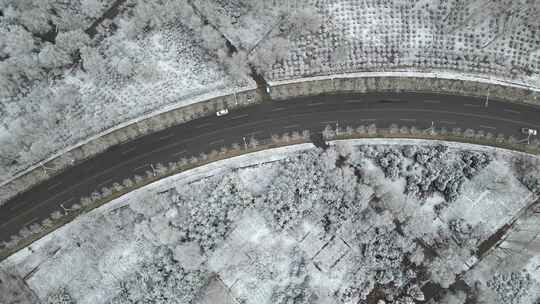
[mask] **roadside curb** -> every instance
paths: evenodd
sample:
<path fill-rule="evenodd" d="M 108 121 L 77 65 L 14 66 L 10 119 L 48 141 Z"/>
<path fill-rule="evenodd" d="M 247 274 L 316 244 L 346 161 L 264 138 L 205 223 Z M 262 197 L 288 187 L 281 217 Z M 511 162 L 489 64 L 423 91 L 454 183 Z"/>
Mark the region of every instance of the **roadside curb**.
<path fill-rule="evenodd" d="M 470 76 L 460 78 L 448 73 L 437 73 L 374 72 L 370 73 L 355 73 L 313 77 L 270 82 L 272 99 L 282 100 L 294 97 L 338 93 L 407 92 L 439 93 L 440 94 L 479 97 L 487 97 L 510 102 L 540 106 L 540 89 L 515 83 Z"/>

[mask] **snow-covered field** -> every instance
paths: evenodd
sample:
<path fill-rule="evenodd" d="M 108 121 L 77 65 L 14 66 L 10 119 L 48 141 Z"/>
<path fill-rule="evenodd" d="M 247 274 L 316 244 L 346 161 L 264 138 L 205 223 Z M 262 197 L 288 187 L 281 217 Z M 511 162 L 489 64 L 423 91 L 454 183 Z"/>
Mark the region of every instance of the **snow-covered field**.
<path fill-rule="evenodd" d="M 472 303 L 507 304 L 510 297 L 515 304 L 536 303 L 540 297 L 537 245 L 514 242 L 512 249 L 530 253 L 521 263 L 509 263 L 503 268 L 491 263 L 493 249 L 485 255 L 479 249 L 498 229 L 518 218 L 521 229 L 510 230 L 505 242 L 509 242 L 513 233 L 539 236 L 538 223 L 539 213 L 531 206 L 540 194 L 539 163 L 531 156 L 500 149 L 453 143 L 413 140 L 354 140 L 335 142 L 325 151 L 308 144 L 263 151 L 218 162 L 171 177 L 130 193 L 79 218 L 0 263 L 0 276 L 15 275 L 19 280 L 10 279 L 0 284 L 0 290 L 9 290 L 0 296 L 0 303 L 14 301 L 6 298 L 19 289 L 13 287 L 2 289 L 7 283 L 25 289 L 21 296 L 32 293 L 48 303 L 347 303 L 418 303 L 429 293 L 425 282 L 439 283 L 442 289 L 436 291 L 441 303 L 464 303 L 466 298 L 480 300 Z M 466 275 L 467 291 L 454 282 L 458 274 L 468 269 L 466 262 L 474 255 L 480 259 Z"/>
<path fill-rule="evenodd" d="M 113 20 L 107 20 L 97 27 L 99 33 L 92 37 L 85 33 L 95 19 L 80 17 L 79 1 L 62 5 L 52 1 L 15 1 L 0 1 L 0 25 L 0 156 L 0 180 L 5 180 L 17 171 L 44 159 L 53 153 L 113 126 L 174 103 L 180 107 L 192 103 L 194 97 L 211 93 L 217 94 L 221 91 L 229 91 L 254 84 L 248 77 L 236 78 L 229 76 L 224 67 L 208 48 L 200 36 L 199 21 L 187 8 L 186 3 L 158 7 L 156 1 L 129 1 L 119 8 L 119 12 Z M 79 18 L 78 22 L 66 23 L 63 18 L 57 34 L 47 22 L 58 25 L 57 16 L 50 11 Z M 85 0 L 81 3 L 106 9 L 118 1 Z M 40 34 L 48 30 L 53 30 L 48 42 Z M 36 16 L 43 19 L 41 24 L 29 25 Z"/>
<path fill-rule="evenodd" d="M 275 80 L 349 72 L 409 69 L 421 71 L 450 71 L 480 74 L 495 78 L 512 79 L 538 88 L 540 81 L 540 39 L 537 33 L 540 29 L 540 6 L 537 2 L 515 1 L 429 1 L 326 0 L 317 2 L 317 8 L 323 19 L 321 27 L 312 34 L 290 39 L 290 50 L 282 62 L 275 65 L 267 74 L 268 79 Z"/>

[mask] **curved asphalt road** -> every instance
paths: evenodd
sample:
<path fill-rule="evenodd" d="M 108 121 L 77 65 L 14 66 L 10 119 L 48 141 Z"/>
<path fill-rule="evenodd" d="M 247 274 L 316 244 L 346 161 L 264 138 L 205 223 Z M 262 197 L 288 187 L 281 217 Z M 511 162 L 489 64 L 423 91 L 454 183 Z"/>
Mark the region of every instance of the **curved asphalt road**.
<path fill-rule="evenodd" d="M 520 139 L 525 137 L 520 133 L 520 128 L 525 127 L 540 129 L 540 107 L 502 102 L 491 99 L 485 108 L 485 99 L 431 94 L 405 93 L 395 94 L 345 94 L 297 98 L 284 101 L 269 102 L 232 111 L 226 116 L 221 117 L 211 116 L 202 118 L 161 131 L 111 148 L 96 157 L 75 166 L 19 195 L 0 207 L 0 241 L 7 240 L 23 227 L 43 220 L 56 210 L 61 210 L 60 204 L 69 207 L 91 192 L 137 174 L 142 175 L 149 169 L 151 163 L 166 163 L 213 150 L 235 142 L 242 145 L 242 136 L 254 136 L 259 139 L 269 138 L 273 134 L 303 130 L 320 131 L 328 124 L 335 126 L 337 121 L 340 127 L 374 123 L 385 128 L 392 123 L 423 128 L 428 128 L 433 120 L 436 127 L 480 129 L 495 134 L 513 135 Z"/>

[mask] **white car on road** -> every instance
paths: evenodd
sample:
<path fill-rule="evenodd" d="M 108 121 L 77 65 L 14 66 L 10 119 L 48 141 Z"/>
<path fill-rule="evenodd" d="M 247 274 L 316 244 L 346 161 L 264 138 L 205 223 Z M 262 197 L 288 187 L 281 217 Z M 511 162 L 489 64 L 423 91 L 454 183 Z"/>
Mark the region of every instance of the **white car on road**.
<path fill-rule="evenodd" d="M 216 114 L 218 117 L 226 115 L 229 113 L 228 109 L 225 108 L 225 109 L 220 110 L 216 112 Z"/>
<path fill-rule="evenodd" d="M 531 136 L 536 136 L 538 133 L 538 131 L 534 129 L 526 128 L 522 128 L 521 130 L 523 134 Z"/>

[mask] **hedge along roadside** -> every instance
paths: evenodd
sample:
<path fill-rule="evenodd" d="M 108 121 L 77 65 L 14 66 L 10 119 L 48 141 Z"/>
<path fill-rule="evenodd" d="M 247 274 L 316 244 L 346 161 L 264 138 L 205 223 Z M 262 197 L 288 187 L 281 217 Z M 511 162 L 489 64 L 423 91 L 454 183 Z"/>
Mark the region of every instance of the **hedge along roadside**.
<path fill-rule="evenodd" d="M 242 107 L 261 102 L 261 98 L 255 89 L 248 89 L 236 93 L 224 95 L 193 103 L 187 106 L 179 107 L 174 105 L 148 114 L 105 131 L 52 157 L 48 160 L 35 165 L 14 177 L 9 181 L 0 186 L 0 206 L 18 194 L 47 179 L 58 174 L 70 166 L 77 164 L 102 152 L 111 147 L 166 128 L 193 120 L 200 117 L 213 114 L 216 110 L 226 107 L 230 109 Z"/>
<path fill-rule="evenodd" d="M 18 235 L 12 236 L 11 241 L 0 244 L 0 261 L 23 248 L 28 246 L 39 239 L 73 220 L 78 216 L 97 208 L 129 192 L 143 187 L 160 179 L 221 160 L 268 149 L 310 142 L 311 135 L 308 130 L 298 131 L 276 135 L 264 139 L 250 138 L 247 147 L 234 142 L 230 146 L 224 146 L 219 150 L 214 150 L 187 158 L 183 157 L 179 161 L 166 164 L 154 164 L 155 171 L 148 171 L 143 175 L 135 175 L 122 181 L 116 181 L 111 188 L 104 187 L 96 190 L 88 197 L 82 197 L 79 202 L 63 212 L 56 211 L 40 223 L 36 223 L 21 229 Z M 448 130 L 443 128 L 435 129 L 422 129 L 427 126 L 412 127 L 400 126 L 393 124 L 386 128 L 379 128 L 374 124 L 369 125 L 349 126 L 337 129 L 329 125 L 322 131 L 323 138 L 327 141 L 336 140 L 370 138 L 407 139 L 420 139 L 437 140 L 434 144 L 445 141 L 484 145 L 540 155 L 540 143 L 529 145 L 516 142 L 512 137 L 496 136 L 470 129 L 463 130 L 459 128 Z"/>
<path fill-rule="evenodd" d="M 436 76 L 449 76 L 445 74 L 436 74 L 430 73 L 433 77 L 422 76 L 421 73 L 395 73 L 393 77 L 391 73 L 357 73 L 359 74 L 321 76 L 308 78 L 269 82 L 271 87 L 270 94 L 273 100 L 282 100 L 295 97 L 337 93 L 345 93 L 402 92 L 411 92 L 434 93 L 478 97 L 487 97 L 510 102 L 527 104 L 540 106 L 540 88 L 528 87 L 500 81 L 496 82 L 481 78 L 475 80 L 463 79 L 441 78 Z"/>

